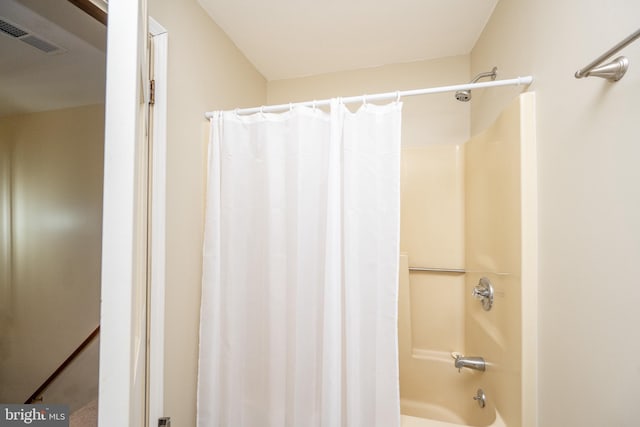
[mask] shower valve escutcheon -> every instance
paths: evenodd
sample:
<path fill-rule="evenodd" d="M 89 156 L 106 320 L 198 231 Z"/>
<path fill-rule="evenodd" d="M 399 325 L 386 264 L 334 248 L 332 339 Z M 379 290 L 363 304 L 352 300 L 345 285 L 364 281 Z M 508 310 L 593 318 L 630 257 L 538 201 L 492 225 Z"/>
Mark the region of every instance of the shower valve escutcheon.
<path fill-rule="evenodd" d="M 454 363 L 455 368 L 460 372 L 462 368 L 467 368 L 480 371 L 485 371 L 486 367 L 485 360 L 481 357 L 467 357 L 460 355 L 456 355 Z"/>
<path fill-rule="evenodd" d="M 483 309 L 487 311 L 491 310 L 493 304 L 494 298 L 494 292 L 493 287 L 491 283 L 488 278 L 482 277 L 479 282 L 472 291 L 472 296 L 481 301 Z"/>

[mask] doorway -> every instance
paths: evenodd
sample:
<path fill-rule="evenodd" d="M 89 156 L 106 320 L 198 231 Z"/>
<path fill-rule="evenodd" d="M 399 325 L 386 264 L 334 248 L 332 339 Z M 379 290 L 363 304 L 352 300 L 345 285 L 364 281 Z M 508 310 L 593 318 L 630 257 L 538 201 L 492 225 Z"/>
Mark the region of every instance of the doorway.
<path fill-rule="evenodd" d="M 0 199 L 1 244 L 0 257 L 3 269 L 0 287 L 0 401 L 11 403 L 52 403 L 68 404 L 72 413 L 92 403 L 97 407 L 102 227 L 102 204 L 106 62 L 106 27 L 67 0 L 4 0 L 0 5 L 0 50 L 4 53 L 0 59 Z"/>

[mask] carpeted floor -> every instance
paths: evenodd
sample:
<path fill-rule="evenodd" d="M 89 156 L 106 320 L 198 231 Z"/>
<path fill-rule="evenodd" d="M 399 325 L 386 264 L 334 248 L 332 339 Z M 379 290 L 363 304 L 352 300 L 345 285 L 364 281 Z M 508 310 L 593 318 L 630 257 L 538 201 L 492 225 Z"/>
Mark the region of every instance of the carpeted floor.
<path fill-rule="evenodd" d="M 97 427 L 98 423 L 97 421 L 98 415 L 98 403 L 97 399 L 90 402 L 83 407 L 74 412 L 70 417 L 70 427 Z"/>

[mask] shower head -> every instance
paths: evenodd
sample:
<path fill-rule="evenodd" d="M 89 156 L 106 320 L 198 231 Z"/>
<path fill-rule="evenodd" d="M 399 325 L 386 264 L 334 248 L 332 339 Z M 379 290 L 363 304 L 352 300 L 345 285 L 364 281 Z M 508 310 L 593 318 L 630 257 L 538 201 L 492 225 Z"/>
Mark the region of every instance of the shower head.
<path fill-rule="evenodd" d="M 495 80 L 497 75 L 497 67 L 493 67 L 492 71 L 488 72 L 481 73 L 475 76 L 473 80 L 469 83 L 476 83 L 479 79 L 489 77 L 493 80 Z M 468 102 L 471 98 L 471 90 L 460 90 L 455 93 L 455 98 L 459 101 L 464 102 Z"/>
<path fill-rule="evenodd" d="M 456 99 L 459 101 L 464 102 L 468 102 L 471 98 L 471 91 L 469 90 L 460 90 L 462 91 L 457 91 L 455 94 Z"/>

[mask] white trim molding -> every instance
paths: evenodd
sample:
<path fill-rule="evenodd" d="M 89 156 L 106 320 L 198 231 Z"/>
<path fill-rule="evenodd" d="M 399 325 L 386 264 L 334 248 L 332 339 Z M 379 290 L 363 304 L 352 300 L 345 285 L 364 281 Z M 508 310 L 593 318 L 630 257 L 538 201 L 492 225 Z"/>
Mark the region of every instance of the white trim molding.
<path fill-rule="evenodd" d="M 140 259 L 140 239 L 143 225 L 139 220 L 141 209 L 139 185 L 141 173 L 139 158 L 145 139 L 141 130 L 144 123 L 144 115 L 141 106 L 141 81 L 139 73 L 141 60 L 146 54 L 146 0 L 110 0 L 109 5 L 109 19 L 107 35 L 107 66 L 105 130 L 101 294 L 101 323 L 98 426 L 139 426 L 144 415 L 144 368 L 141 364 L 141 351 L 145 351 L 146 331 L 142 314 L 146 312 L 146 301 L 140 297 L 140 291 L 146 288 L 146 281 L 141 279 L 147 264 Z"/>
<path fill-rule="evenodd" d="M 150 140 L 151 148 L 150 211 L 150 228 L 151 232 L 150 243 L 150 265 L 151 273 L 149 300 L 149 379 L 148 392 L 149 410 L 148 427 L 157 427 L 159 418 L 164 416 L 164 329 L 165 291 L 166 193 L 166 134 L 168 35 L 166 30 L 150 16 L 149 21 L 149 30 L 152 46 L 152 63 L 154 86 L 154 103 L 151 114 L 152 128 Z"/>

